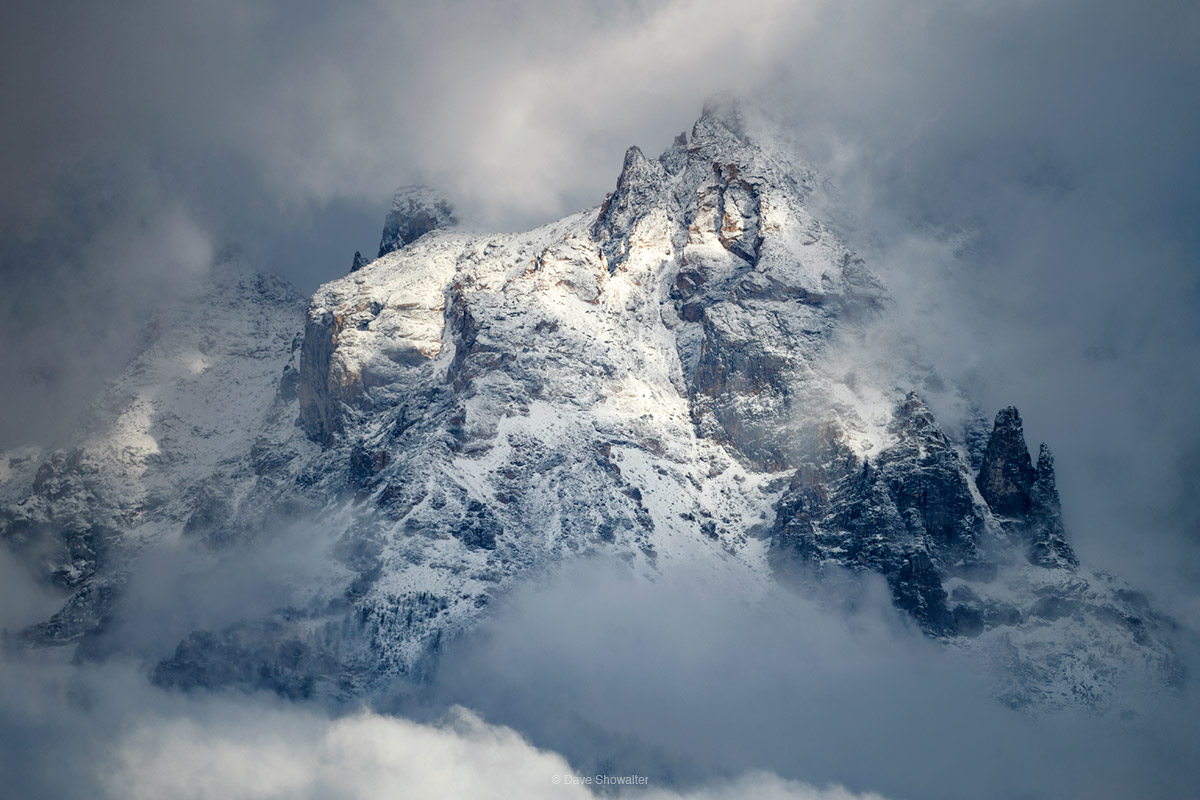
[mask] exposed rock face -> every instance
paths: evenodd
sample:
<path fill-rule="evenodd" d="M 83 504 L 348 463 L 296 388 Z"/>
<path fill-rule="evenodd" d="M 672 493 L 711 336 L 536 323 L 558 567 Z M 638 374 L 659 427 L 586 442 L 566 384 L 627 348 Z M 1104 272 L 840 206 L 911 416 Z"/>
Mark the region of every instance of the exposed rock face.
<path fill-rule="evenodd" d="M 1000 411 L 997 415 L 976 483 L 982 496 L 996 515 L 1003 517 L 1023 518 L 1030 512 L 1031 502 L 1030 492 L 1036 478 L 1036 472 L 1031 461 L 1024 437 L 1021 418 L 1016 408 L 1010 406 Z"/>
<path fill-rule="evenodd" d="M 970 449 L 953 446 L 919 398 L 912 393 L 896 407 L 890 429 L 896 441 L 872 459 L 860 459 L 833 440 L 817 462 L 803 466 L 779 502 L 770 545 L 773 567 L 785 578 L 801 578 L 836 567 L 854 572 L 871 571 L 886 577 L 896 606 L 910 613 L 926 632 L 939 636 L 971 636 L 1022 624 L 1026 615 L 1006 602 L 982 600 L 993 593 L 1009 555 L 1001 540 L 1010 538 L 1028 562 L 1044 569 L 1074 569 L 1079 565 L 1065 537 L 1050 450 L 1043 444 L 1036 470 L 1030 462 L 1017 409 L 1009 407 L 999 412 L 985 451 L 976 484 L 987 506 L 981 505 L 970 490 Z M 1083 608 L 1051 585 L 1032 613 L 1044 615 L 1053 596 L 1056 608 Z M 986 520 L 989 510 L 998 524 L 989 531 Z M 944 586 L 953 578 L 957 588 L 949 595 Z"/>
<path fill-rule="evenodd" d="M 356 251 L 353 257 L 350 272 L 356 272 L 367 264 L 369 263 L 362 255 L 360 251 Z"/>
<path fill-rule="evenodd" d="M 976 482 L 980 493 L 994 513 L 1013 537 L 1026 543 L 1028 561 L 1042 567 L 1077 566 L 1077 560 L 1072 549 L 1066 540 L 1055 476 L 1053 455 L 1046 444 L 1041 444 L 1036 469 L 1032 464 L 1024 437 L 1020 415 L 1014 407 L 1001 410 L 996 418 Z"/>
<path fill-rule="evenodd" d="M 1055 477 L 1053 457 L 1047 445 L 1043 443 L 1040 448 L 1036 472 L 1037 476 L 1030 493 L 1031 505 L 1028 520 L 1029 558 L 1032 563 L 1042 567 L 1065 566 L 1078 566 L 1078 561 L 1066 538 Z"/>
<path fill-rule="evenodd" d="M 452 227 L 457 224 L 452 205 L 426 185 L 403 187 L 396 191 L 391 209 L 386 218 L 378 254 L 378 258 L 401 248 L 427 233 L 436 229 Z"/>
<path fill-rule="evenodd" d="M 298 376 L 299 422 L 308 437 L 327 446 L 343 431 L 343 416 L 356 411 L 368 412 L 373 408 L 369 389 L 390 385 L 406 366 L 419 365 L 440 351 L 444 285 L 434 276 L 417 273 L 409 283 L 410 291 L 420 287 L 419 297 L 410 297 L 388 309 L 384 298 L 356 303 L 321 303 L 321 291 L 313 299 L 304 329 Z M 457 225 L 450 204 L 424 185 L 399 188 L 385 222 L 379 259 L 435 230 Z M 371 353 L 373 365 L 357 363 L 351 356 L 356 335 L 381 324 L 375 320 L 382 314 L 390 318 L 387 333 L 405 334 L 418 327 L 420 335 L 411 339 L 402 335 L 380 353 Z M 357 252 L 352 275 L 366 266 Z"/>
<path fill-rule="evenodd" d="M 1154 682 L 1173 686 L 1184 678 L 1182 665 L 1164 641 L 1176 623 L 1153 612 L 1144 598 L 1105 577 L 1083 573 L 1065 536 L 1050 450 L 1043 444 L 1036 469 L 1024 470 L 1029 459 L 1016 409 L 1006 408 L 998 415 L 978 480 L 1004 514 L 972 493 L 968 445 L 952 443 L 914 393 L 896 406 L 890 427 L 895 441 L 869 460 L 852 453 L 831 430 L 815 460 L 801 466 L 780 498 L 770 536 L 770 562 L 777 577 L 808 592 L 829 583 L 813 581 L 839 570 L 850 575 L 873 573 L 885 577 L 896 607 L 908 613 L 930 635 L 972 645 L 999 658 L 1005 670 L 997 696 L 1013 708 L 1075 705 L 1101 709 L 1118 663 L 1099 653 L 1106 647 L 1140 647 Z M 1082 669 L 1090 677 L 1068 689 L 1057 687 L 1055 676 Z M 1086 655 L 1075 649 L 1082 641 L 1106 642 Z M 1033 638 L 1025 645 L 1016 645 L 1027 633 Z"/>
<path fill-rule="evenodd" d="M 628 232 L 658 204 L 661 190 L 666 178 L 664 166 L 660 162 L 648 160 L 637 146 L 632 146 L 627 150 L 616 190 L 607 197 L 592 228 L 592 235 L 599 241 L 604 261 L 609 272 L 615 271 L 627 258 L 630 244 L 628 237 L 621 234 Z"/>
<path fill-rule="evenodd" d="M 311 439 L 324 444 L 331 444 L 334 435 L 342 431 L 342 414 L 337 403 L 349 379 L 336 373 L 333 357 L 344 322 L 344 318 L 336 318 L 331 314 L 311 315 L 305 324 L 299 369 L 298 396 L 300 407 L 299 422 Z"/>
<path fill-rule="evenodd" d="M 896 442 L 872 459 L 861 459 L 838 442 L 835 432 L 820 462 L 801 469 L 778 505 L 771 541 L 772 564 L 786 579 L 799 562 L 821 571 L 833 566 L 854 571 L 871 570 L 887 578 L 896 606 L 912 614 L 925 630 L 936 635 L 958 634 L 960 610 L 949 608 L 942 580 L 947 577 L 992 577 L 997 567 L 979 554 L 985 534 L 984 520 L 973 499 L 959 455 L 918 397 L 910 393 L 895 409 L 890 429 Z"/>
<path fill-rule="evenodd" d="M 631 147 L 614 191 L 600 207 L 518 235 L 475 235 L 433 230 L 451 222 L 451 211 L 421 192 L 397 195 L 377 260 L 317 290 L 303 319 L 294 300 L 255 294 L 224 327 L 246 335 L 218 363 L 258 365 L 222 382 L 180 383 L 149 414 L 145 452 L 109 500 L 93 501 L 122 465 L 128 436 L 99 456 L 8 457 L 4 535 L 8 541 L 53 542 L 54 562 L 75 594 L 55 626 L 28 633 L 41 643 L 101 639 L 113 603 L 102 599 L 139 547 L 171 537 L 203 552 L 232 552 L 274 517 L 312 516 L 328 572 L 304 587 L 304 601 L 219 630 L 194 632 L 156 670 L 157 681 L 176 686 L 267 686 L 290 697 L 356 698 L 399 678 L 420 680 L 444 639 L 475 624 L 496 594 L 578 555 L 606 554 L 655 581 L 698 563 L 736 597 L 777 579 L 810 590 L 849 577 L 879 575 L 897 608 L 925 632 L 1015 676 L 997 690 L 1011 706 L 1105 705 L 1138 663 L 1140 679 L 1167 684 L 1177 674 L 1164 620 L 1112 582 L 1079 569 L 1065 537 L 1049 450 L 1032 466 L 1015 409 L 1002 410 L 993 429 L 939 423 L 931 408 L 966 419 L 970 405 L 917 361 L 875 351 L 874 324 L 889 314 L 884 283 L 805 207 L 816 177 L 739 113 L 710 110 L 656 160 Z M 189 393 L 215 405 L 244 396 L 235 426 L 183 397 Z M 117 420 L 141 407 L 114 400 Z"/>

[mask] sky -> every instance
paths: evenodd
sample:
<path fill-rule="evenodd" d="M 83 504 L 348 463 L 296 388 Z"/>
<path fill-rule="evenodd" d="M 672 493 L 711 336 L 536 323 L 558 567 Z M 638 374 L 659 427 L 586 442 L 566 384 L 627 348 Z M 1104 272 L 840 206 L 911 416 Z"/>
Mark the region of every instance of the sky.
<path fill-rule="evenodd" d="M 658 153 L 694 121 L 708 96 L 732 93 L 764 106 L 788 122 L 797 145 L 828 178 L 830 220 L 890 285 L 906 333 L 990 415 L 1010 403 L 1021 408 L 1031 446 L 1046 440 L 1055 451 L 1069 537 L 1085 563 L 1121 574 L 1181 616 L 1200 614 L 1200 311 L 1200 7 L 1186 0 L 1004 0 L 845 0 L 717 2 L 713 0 L 347 2 L 214 1 L 202 4 L 61 1 L 0 8 L 0 405 L 0 447 L 65 441 L 103 381 L 124 366 L 153 310 L 180 300 L 216 259 L 235 253 L 257 269 L 282 275 L 305 291 L 347 272 L 355 249 L 373 256 L 392 190 L 421 181 L 448 195 L 469 227 L 517 231 L 599 204 L 614 184 L 626 146 Z"/>

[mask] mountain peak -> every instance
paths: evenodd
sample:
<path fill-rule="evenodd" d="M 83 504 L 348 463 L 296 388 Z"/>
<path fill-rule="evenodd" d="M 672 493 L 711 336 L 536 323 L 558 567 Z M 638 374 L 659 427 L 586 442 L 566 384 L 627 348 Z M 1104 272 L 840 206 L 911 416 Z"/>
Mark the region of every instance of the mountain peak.
<path fill-rule="evenodd" d="M 458 223 L 451 203 L 430 187 L 425 185 L 411 185 L 402 187 L 395 192 L 391 209 L 386 218 L 382 237 L 377 257 L 382 257 L 411 243 L 421 236 L 435 229 L 453 227 Z"/>
<path fill-rule="evenodd" d="M 998 412 L 976 484 L 982 495 L 994 512 L 1001 517 L 1023 517 L 1029 512 L 1031 503 L 1030 494 L 1036 475 L 1025 441 L 1022 422 L 1019 412 L 1015 407 L 1010 406 Z"/>
<path fill-rule="evenodd" d="M 738 98 L 727 95 L 716 95 L 710 97 L 705 101 L 701 115 L 696 124 L 697 125 L 718 123 L 740 138 L 744 137 L 746 133 L 744 128 L 747 108 Z"/>
<path fill-rule="evenodd" d="M 167 685 L 269 687 L 287 696 L 357 697 L 427 670 L 447 637 L 477 624 L 494 597 L 578 557 L 604 552 L 653 580 L 693 564 L 715 566 L 729 596 L 826 577 L 825 590 L 867 572 L 885 583 L 893 605 L 927 633 L 981 659 L 1006 657 L 1005 702 L 1017 707 L 1108 703 L 1137 662 L 1166 682 L 1175 664 L 1166 624 L 1131 606 L 1112 583 L 1077 566 L 1065 536 L 1049 449 L 1032 465 L 1016 408 L 1000 411 L 978 465 L 967 457 L 971 441 L 938 424 L 943 394 L 916 358 L 881 365 L 872 326 L 887 317 L 886 291 L 869 266 L 805 205 L 812 177 L 768 118 L 716 103 L 657 160 L 629 147 L 613 191 L 602 206 L 520 234 L 425 234 L 454 223 L 453 208 L 427 186 L 397 191 L 375 264 L 320 287 L 303 315 L 297 303 L 265 304 L 256 290 L 217 328 L 202 314 L 195 335 L 178 325 L 181 372 L 131 372 L 132 400 L 115 395 L 112 435 L 77 459 L 64 455 L 45 466 L 5 459 L 23 483 L 0 508 L 0 538 L 54 558 L 74 597 L 33 639 L 46 644 L 103 638 L 133 560 L 151 539 L 210 549 L 247 546 L 271 518 L 302 520 L 327 536 L 329 575 L 315 582 L 304 608 L 268 611 L 221 630 L 193 632 L 154 675 Z M 120 503 L 105 506 L 94 489 L 101 475 L 121 477 Z M 1047 643 L 1045 623 L 1059 620 L 1067 638 Z M 130 446 L 142 454 L 129 470 Z"/>

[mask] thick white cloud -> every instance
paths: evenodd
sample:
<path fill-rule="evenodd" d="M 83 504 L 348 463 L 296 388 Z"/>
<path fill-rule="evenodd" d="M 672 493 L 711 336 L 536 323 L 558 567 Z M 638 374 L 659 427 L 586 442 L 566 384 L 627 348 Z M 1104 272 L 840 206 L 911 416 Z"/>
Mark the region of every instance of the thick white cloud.
<path fill-rule="evenodd" d="M 268 710 L 227 708 L 224 716 L 200 722 L 190 717 L 145 721 L 123 738 L 117 748 L 116 768 L 104 781 L 111 796 L 134 800 L 172 798 L 374 798 L 396 796 L 455 798 L 573 798 L 590 796 L 582 786 L 554 786 L 551 776 L 572 773 L 563 757 L 534 749 L 510 729 L 488 725 L 465 709 L 456 709 L 447 725 L 424 725 L 365 712 L 334 720 L 293 708 Z"/>
<path fill-rule="evenodd" d="M 199 722 L 189 718 L 158 719 L 143 722 L 118 743 L 114 767 L 102 779 L 110 797 L 138 800 L 222 798 L 226 800 L 321 800 L 332 797 L 360 800 L 397 796 L 473 800 L 520 798 L 558 800 L 600 797 L 596 790 L 604 781 L 629 776 L 580 774 L 558 754 L 534 748 L 510 728 L 489 725 L 467 709 L 454 708 L 445 723 L 428 725 L 365 712 L 334 720 L 293 710 L 229 709 L 220 718 Z M 680 793 L 645 783 L 629 790 L 627 795 L 654 800 L 720 800 L 753 797 L 763 800 L 883 800 L 879 794 L 855 794 L 838 787 L 822 789 L 766 773 L 753 774 Z"/>
<path fill-rule="evenodd" d="M 511 728 L 489 724 L 469 709 L 454 707 L 436 722 L 424 723 L 365 711 L 335 717 L 316 707 L 288 704 L 269 697 L 231 694 L 186 697 L 153 689 L 130 665 L 85 666 L 5 660 L 0 665 L 5 682 L 0 687 L 0 710 L 6 723 L 0 731 L 0 780 L 12 795 L 30 800 L 89 798 L 120 800 L 322 800 L 375 800 L 382 797 L 423 797 L 463 800 L 523 798 L 553 800 L 607 796 L 599 787 L 602 777 L 574 769 L 561 754 L 536 748 Z M 760 772 L 679 792 L 650 782 L 631 789 L 628 796 L 666 800 L 714 800 L 752 796 L 772 800 L 882 800 L 878 794 L 855 794 L 836 787 L 819 788 Z"/>

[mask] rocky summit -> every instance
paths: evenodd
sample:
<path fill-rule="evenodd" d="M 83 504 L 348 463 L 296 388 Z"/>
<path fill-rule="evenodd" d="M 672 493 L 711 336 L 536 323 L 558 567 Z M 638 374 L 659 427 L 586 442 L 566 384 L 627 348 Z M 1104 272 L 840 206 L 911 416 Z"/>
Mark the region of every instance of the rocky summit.
<path fill-rule="evenodd" d="M 613 192 L 597 207 L 522 234 L 479 234 L 457 229 L 451 206 L 425 187 L 398 191 L 374 262 L 355 254 L 351 273 L 324 285 L 307 301 L 279 282 L 223 267 L 194 306 L 161 316 L 141 357 L 113 382 L 70 447 L 48 453 L 29 447 L 1 456 L 0 536 L 32 569 L 70 594 L 60 613 L 9 638 L 28 646 L 66 645 L 100 658 L 125 612 L 130 576 L 151 553 L 169 544 L 200 561 L 295 541 L 316 548 L 316 567 L 291 578 L 287 604 L 187 632 L 154 670 L 160 684 L 182 687 L 265 686 L 290 697 L 359 698 L 399 680 L 422 681 L 446 641 L 485 619 L 494 600 L 521 582 L 583 556 L 608 556 L 649 581 L 700 568 L 723 592 L 750 599 L 775 582 L 819 596 L 834 585 L 881 581 L 904 618 L 950 651 L 985 664 L 997 697 L 1014 708 L 1122 711 L 1122 686 L 1176 686 L 1184 674 L 1172 646 L 1172 625 L 1139 592 L 1079 565 L 1064 528 L 1052 457 L 1045 444 L 1033 463 L 1016 408 L 1001 409 L 993 424 L 919 356 L 894 346 L 891 302 L 884 281 L 813 212 L 821 179 L 751 113 L 713 107 L 656 159 L 630 147 Z"/>
<path fill-rule="evenodd" d="M 386 217 L 378 253 L 379 258 L 401 248 L 432 230 L 456 226 L 457 222 L 452 204 L 429 187 L 422 185 L 403 187 L 395 192 L 391 209 Z M 357 257 L 353 271 L 362 266 L 361 256 Z"/>

